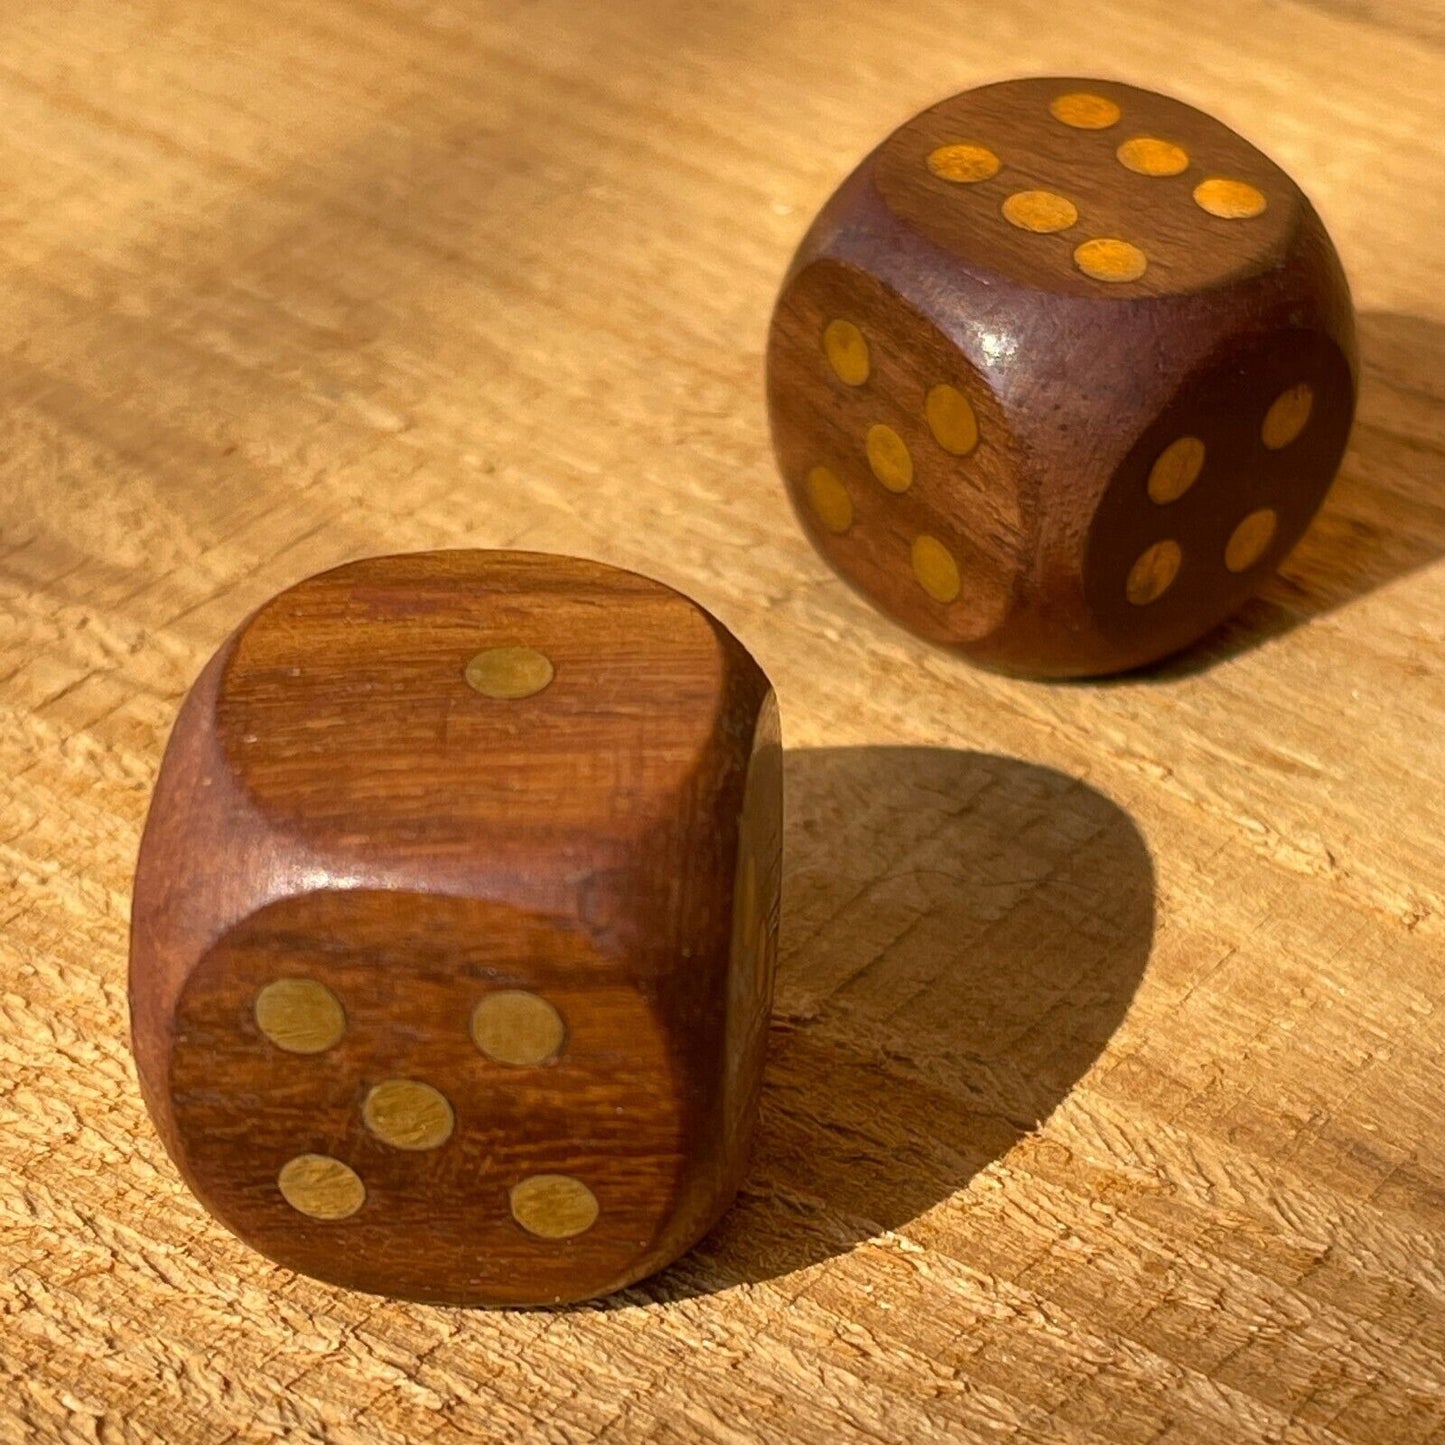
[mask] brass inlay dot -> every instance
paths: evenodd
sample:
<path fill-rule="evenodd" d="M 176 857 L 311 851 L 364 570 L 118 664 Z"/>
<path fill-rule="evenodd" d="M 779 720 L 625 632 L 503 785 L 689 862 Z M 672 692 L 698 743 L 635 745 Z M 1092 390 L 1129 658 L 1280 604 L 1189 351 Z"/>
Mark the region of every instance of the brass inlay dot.
<path fill-rule="evenodd" d="M 1261 434 L 1264 445 L 1271 450 L 1280 450 L 1296 440 L 1308 424 L 1313 406 L 1313 390 L 1308 384 L 1301 383 L 1282 393 L 1271 406 L 1264 421 Z"/>
<path fill-rule="evenodd" d="M 261 988 L 254 1003 L 254 1016 L 258 1027 L 266 1038 L 276 1046 L 288 1052 L 307 1055 L 321 1053 L 337 1044 L 345 1032 L 345 1014 L 335 994 L 323 984 L 311 978 L 282 978 Z"/>
<path fill-rule="evenodd" d="M 1091 93 L 1070 93 L 1058 97 L 1051 102 L 1049 109 L 1054 118 L 1071 127 L 1089 130 L 1099 130 L 1108 128 L 1117 123 L 1121 115 L 1120 106 L 1107 98 Z"/>
<path fill-rule="evenodd" d="M 1140 136 L 1126 141 L 1118 147 L 1116 154 L 1120 163 L 1133 172 L 1150 177 L 1170 177 L 1183 173 L 1189 166 L 1189 155 L 1181 146 L 1156 137 Z"/>
<path fill-rule="evenodd" d="M 474 690 L 486 697 L 502 700 L 519 700 L 535 695 L 550 685 L 555 675 L 553 664 L 545 654 L 528 647 L 511 646 L 487 649 L 473 657 L 465 669 L 465 679 Z"/>
<path fill-rule="evenodd" d="M 1229 571 L 1239 574 L 1254 565 L 1264 553 L 1274 536 L 1277 524 L 1277 515 L 1272 509 L 1263 508 L 1249 514 L 1239 524 L 1230 537 L 1225 550 L 1224 562 Z"/>
<path fill-rule="evenodd" d="M 451 1104 L 438 1090 L 422 1082 L 406 1079 L 391 1079 L 378 1084 L 369 1091 L 363 1105 L 362 1116 L 366 1127 L 383 1142 L 403 1150 L 428 1150 L 442 1145 L 452 1135 L 455 1119 Z"/>
<path fill-rule="evenodd" d="M 1193 485 L 1202 471 L 1206 454 L 1205 444 L 1197 437 L 1183 435 L 1163 450 L 1151 469 L 1148 480 L 1148 494 L 1151 500 L 1160 505 L 1171 503 L 1185 494 Z"/>
<path fill-rule="evenodd" d="M 1046 190 L 1031 190 L 1014 193 L 1004 201 L 1001 208 L 1003 216 L 1017 228 L 1041 234 L 1047 234 L 1065 230 L 1078 222 L 1077 207 L 1065 197 Z"/>
<path fill-rule="evenodd" d="M 1147 269 L 1147 259 L 1143 251 L 1129 242 L 1113 238 L 1099 238 L 1083 242 L 1074 252 L 1075 262 L 1081 272 L 1093 279 L 1108 283 L 1124 283 L 1140 279 Z"/>
<path fill-rule="evenodd" d="M 510 1208 L 516 1222 L 533 1235 L 550 1240 L 566 1239 L 582 1234 L 594 1224 L 600 1213 L 598 1201 L 592 1191 L 578 1179 L 562 1174 L 540 1174 L 527 1177 L 510 1190 Z"/>
<path fill-rule="evenodd" d="M 495 1062 L 517 1067 L 540 1065 L 553 1057 L 562 1049 L 566 1033 L 564 1021 L 555 1007 L 537 994 L 522 990 L 502 990 L 487 995 L 475 1006 L 470 1023 L 471 1036 L 477 1048 Z"/>
<path fill-rule="evenodd" d="M 341 1161 L 326 1155 L 308 1153 L 291 1158 L 280 1171 L 276 1180 L 281 1193 L 288 1204 L 299 1212 L 318 1220 L 336 1221 L 354 1214 L 365 1201 L 365 1188 L 357 1174 Z"/>
<path fill-rule="evenodd" d="M 1177 576 L 1182 560 L 1182 552 L 1178 543 L 1170 538 L 1152 545 L 1138 558 L 1131 569 L 1126 582 L 1126 594 L 1130 603 L 1141 606 L 1154 602 L 1171 587 Z"/>
<path fill-rule="evenodd" d="M 896 431 L 885 424 L 879 423 L 870 427 L 866 439 L 866 453 L 871 468 L 878 481 L 891 492 L 902 493 L 908 489 L 913 479 L 913 462 L 906 443 Z"/>
<path fill-rule="evenodd" d="M 948 182 L 970 184 L 993 178 L 1002 167 L 998 156 L 985 147 L 973 144 L 960 143 L 942 146 L 931 152 L 927 159 L 928 168 L 936 176 Z"/>
<path fill-rule="evenodd" d="M 850 386 L 859 386 L 866 382 L 870 374 L 871 366 L 868 344 L 859 328 L 851 321 L 836 319 L 828 323 L 823 335 L 824 351 L 830 366 L 839 380 Z"/>
<path fill-rule="evenodd" d="M 928 595 L 938 602 L 946 604 L 955 600 L 959 594 L 961 585 L 959 571 L 952 555 L 942 542 L 928 534 L 922 534 L 914 542 L 912 548 L 912 566 L 916 579 Z"/>
<path fill-rule="evenodd" d="M 930 390 L 925 401 L 925 415 L 934 437 L 945 450 L 955 455 L 966 455 L 975 448 L 979 440 L 979 430 L 975 412 L 967 398 L 957 388 L 941 383 Z"/>
<path fill-rule="evenodd" d="M 844 484 L 829 468 L 819 466 L 812 469 L 808 475 L 806 485 L 808 499 L 814 513 L 825 528 L 835 534 L 845 533 L 852 525 L 854 513 L 851 500 Z"/>
<path fill-rule="evenodd" d="M 1267 197 L 1255 187 L 1245 182 L 1223 178 L 1210 178 L 1200 183 L 1193 191 L 1194 201 L 1207 213 L 1223 219 L 1250 219 L 1262 214 L 1267 207 Z"/>

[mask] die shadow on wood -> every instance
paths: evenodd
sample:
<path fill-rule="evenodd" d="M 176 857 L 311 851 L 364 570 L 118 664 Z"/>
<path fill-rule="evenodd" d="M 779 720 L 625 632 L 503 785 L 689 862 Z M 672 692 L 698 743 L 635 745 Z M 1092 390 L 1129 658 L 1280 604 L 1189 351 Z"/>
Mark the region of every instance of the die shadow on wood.
<path fill-rule="evenodd" d="M 1334 611 L 1445 556 L 1445 354 L 1445 325 L 1423 317 L 1384 312 L 1364 312 L 1358 317 L 1362 375 L 1361 395 L 1349 448 L 1340 473 L 1308 531 L 1274 577 L 1237 614 L 1200 643 L 1135 676 L 1142 680 L 1163 682 L 1199 672 Z"/>
<path fill-rule="evenodd" d="M 788 752 L 783 940 L 769 1059 L 752 1170 L 736 1205 L 701 1246 L 667 1272 L 617 1300 L 682 1298 L 787 1274 L 910 1221 L 948 1198 L 1038 1127 L 1096 1061 L 1123 1018 L 1148 962 L 1154 919 L 1154 873 L 1146 844 L 1128 815 L 1088 785 L 1050 769 L 988 754 L 920 747 L 844 747 Z"/>

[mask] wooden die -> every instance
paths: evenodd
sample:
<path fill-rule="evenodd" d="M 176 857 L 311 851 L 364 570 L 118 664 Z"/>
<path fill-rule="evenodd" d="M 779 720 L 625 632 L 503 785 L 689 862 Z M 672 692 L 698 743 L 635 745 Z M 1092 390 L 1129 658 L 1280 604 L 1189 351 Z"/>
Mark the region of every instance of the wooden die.
<path fill-rule="evenodd" d="M 781 763 L 776 709 L 766 678 L 739 643 L 704 610 L 659 583 L 591 562 L 525 553 L 457 551 L 363 560 L 302 582 L 261 607 L 211 660 L 183 705 L 155 791 L 137 868 L 130 981 L 135 1055 L 147 1104 L 170 1153 L 200 1201 L 237 1234 L 280 1263 L 340 1285 L 432 1302 L 552 1304 L 609 1292 L 664 1265 L 701 1237 L 737 1190 L 755 1117 L 776 948 L 781 836 Z"/>

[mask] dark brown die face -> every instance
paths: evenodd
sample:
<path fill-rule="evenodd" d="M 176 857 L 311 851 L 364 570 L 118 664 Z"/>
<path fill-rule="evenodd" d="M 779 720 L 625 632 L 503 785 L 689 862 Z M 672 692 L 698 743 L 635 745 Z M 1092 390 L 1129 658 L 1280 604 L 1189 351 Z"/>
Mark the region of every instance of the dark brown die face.
<path fill-rule="evenodd" d="M 857 269 L 822 260 L 805 269 L 784 292 L 774 317 L 769 354 L 769 400 L 778 461 L 796 508 L 818 549 L 837 571 L 873 601 L 922 636 L 941 643 L 972 643 L 1000 629 L 1011 608 L 1023 558 L 1015 441 L 995 396 L 951 340 L 877 279 Z"/>
<path fill-rule="evenodd" d="M 683 1165 L 683 1103 L 667 1038 L 637 987 L 580 936 L 498 904 L 413 894 L 327 892 L 290 898 L 266 908 L 227 935 L 196 968 L 180 1000 L 169 1083 L 185 1168 L 200 1198 L 242 1237 L 282 1264 L 354 1287 L 423 1300 L 463 1303 L 544 1303 L 596 1295 L 644 1271 L 649 1247 L 671 1213 Z"/>
<path fill-rule="evenodd" d="M 1304 198 L 1289 177 L 1258 150 L 1212 117 L 1168 97 L 1127 86 L 1090 80 L 1032 79 L 987 86 L 946 100 L 902 127 L 880 149 L 874 170 L 878 190 L 898 219 L 950 253 L 973 274 L 993 273 L 1042 291 L 1092 297 L 1130 298 L 1194 292 L 1234 283 L 1265 268 L 1298 224 Z"/>
<path fill-rule="evenodd" d="M 1231 613 L 1292 548 L 1317 510 L 1343 456 L 1352 418 L 1352 382 L 1347 362 L 1334 343 L 1315 333 L 1283 332 L 1247 348 L 1234 348 L 1184 385 L 1174 403 L 1150 425 L 1115 474 L 1093 518 L 1084 557 L 1084 591 L 1101 631 L 1143 660 L 1180 647 Z"/>

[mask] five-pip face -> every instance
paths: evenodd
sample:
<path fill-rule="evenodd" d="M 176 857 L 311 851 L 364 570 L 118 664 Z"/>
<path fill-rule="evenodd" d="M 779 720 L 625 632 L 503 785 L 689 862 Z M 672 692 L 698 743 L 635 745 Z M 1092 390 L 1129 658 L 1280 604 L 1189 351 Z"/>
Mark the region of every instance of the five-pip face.
<path fill-rule="evenodd" d="M 686 1170 L 684 1092 L 665 1027 L 624 967 L 598 955 L 583 936 L 496 903 L 369 891 L 294 896 L 259 911 L 222 939 L 191 974 L 177 1012 L 169 1085 L 185 1168 L 197 1191 L 236 1232 L 281 1263 L 359 1288 L 423 1299 L 522 1302 L 587 1294 L 646 1253 Z"/>

